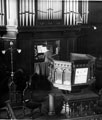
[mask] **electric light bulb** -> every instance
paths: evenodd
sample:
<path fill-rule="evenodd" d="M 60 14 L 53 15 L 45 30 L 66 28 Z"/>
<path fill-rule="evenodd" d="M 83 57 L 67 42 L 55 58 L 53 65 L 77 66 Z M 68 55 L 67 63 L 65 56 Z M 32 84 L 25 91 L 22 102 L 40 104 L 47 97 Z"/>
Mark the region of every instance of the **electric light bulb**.
<path fill-rule="evenodd" d="M 17 49 L 18 53 L 21 53 L 21 49 Z"/>
<path fill-rule="evenodd" d="M 13 42 L 11 40 L 10 43 L 11 47 L 13 44 Z"/>
<path fill-rule="evenodd" d="M 5 54 L 6 51 L 4 50 L 2 50 L 2 54 Z"/>

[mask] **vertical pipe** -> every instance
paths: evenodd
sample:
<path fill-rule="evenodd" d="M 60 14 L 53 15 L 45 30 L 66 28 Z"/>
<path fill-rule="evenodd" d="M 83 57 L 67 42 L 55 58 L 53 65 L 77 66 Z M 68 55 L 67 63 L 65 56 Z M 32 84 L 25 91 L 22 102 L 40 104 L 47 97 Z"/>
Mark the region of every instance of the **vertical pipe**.
<path fill-rule="evenodd" d="M 29 0 L 29 25 L 31 26 L 32 21 L 31 16 L 32 18 L 32 7 L 31 3 L 32 5 L 31 0 Z"/>
<path fill-rule="evenodd" d="M 28 0 L 28 26 L 30 26 L 30 0 Z"/>
<path fill-rule="evenodd" d="M 58 1 L 59 5 L 59 7 L 58 11 L 60 11 L 59 14 L 59 18 L 57 19 L 61 19 L 61 15 L 62 7 L 62 1 Z"/>
<path fill-rule="evenodd" d="M 59 19 L 59 17 L 60 11 L 59 13 L 60 8 L 60 4 L 58 3 L 61 2 L 57 0 L 57 3 L 56 3 L 58 6 L 57 11 L 58 11 L 57 15 L 57 19 Z"/>
<path fill-rule="evenodd" d="M 74 9 L 74 5 L 73 7 L 74 3 L 74 0 L 72 0 L 72 26 L 73 24 L 74 19 L 73 21 L 74 17 L 74 11 L 73 13 Z"/>
<path fill-rule="evenodd" d="M 67 1 L 67 25 L 69 25 L 70 13 L 69 14 L 70 4 L 69 6 L 70 1 L 68 0 Z"/>
<path fill-rule="evenodd" d="M 53 0 L 51 0 L 51 21 L 52 19 L 53 12 L 52 5 Z"/>
<path fill-rule="evenodd" d="M 85 1 L 83 0 L 83 19 L 85 25 Z"/>
<path fill-rule="evenodd" d="M 42 11 L 42 0 L 40 2 L 39 10 Z M 38 12 L 40 13 L 40 19 L 42 19 L 42 12 Z"/>
<path fill-rule="evenodd" d="M 7 7 L 7 25 L 12 26 L 17 25 L 17 1 L 15 0 L 8 0 L 6 1 L 7 5 L 6 3 Z"/>
<path fill-rule="evenodd" d="M 86 0 L 86 25 L 87 23 L 87 13 L 88 15 L 87 9 L 88 1 Z"/>
<path fill-rule="evenodd" d="M 19 0 L 19 7 L 20 5 L 19 10 L 19 23 L 21 27 L 22 23 L 21 25 L 22 21 L 21 23 L 22 19 L 21 15 L 22 16 L 21 14 L 23 12 L 21 11 L 22 9 L 22 2 L 21 4 L 22 0 Z"/>
<path fill-rule="evenodd" d="M 55 15 L 54 14 L 54 19 L 58 19 L 58 15 L 56 11 L 58 10 L 58 5 L 56 0 L 54 7 Z"/>
<path fill-rule="evenodd" d="M 79 16 L 78 5 L 78 0 L 76 0 L 76 17 L 78 20 Z M 77 22 L 76 24 L 78 24 Z"/>
<path fill-rule="evenodd" d="M 44 18 L 44 13 L 43 13 L 45 5 L 44 7 L 44 1 L 42 0 L 42 21 Z"/>
<path fill-rule="evenodd" d="M 48 21 L 49 19 L 49 0 L 48 1 Z"/>
<path fill-rule="evenodd" d="M 2 14 L 1 16 L 2 12 L 1 14 L 1 8 L 2 4 L 1 6 L 1 0 L 0 1 L 0 27 L 2 24 L 1 25 L 2 21 L 1 23 L 1 18 Z"/>
<path fill-rule="evenodd" d="M 59 11 L 59 19 L 61 19 L 62 7 L 62 1 L 59 1 L 59 7 L 60 5 L 59 9 L 60 13 Z"/>
<path fill-rule="evenodd" d="M 71 8 L 70 3 L 71 0 L 69 0 L 69 6 L 68 4 L 69 8 L 69 26 L 70 24 L 70 20 L 71 16 L 70 9 Z"/>
<path fill-rule="evenodd" d="M 40 8 L 41 11 L 43 10 L 42 6 L 43 0 L 41 0 L 41 4 L 40 2 L 41 6 L 41 10 Z M 41 21 L 43 17 L 42 15 L 42 11 L 41 13 L 40 11 L 41 17 Z"/>
<path fill-rule="evenodd" d="M 57 5 L 56 10 L 57 12 L 59 9 L 59 7 L 58 0 L 56 2 Z M 56 19 L 58 19 L 59 15 L 60 14 L 56 12 Z"/>
<path fill-rule="evenodd" d="M 73 6 L 72 5 L 72 0 L 70 0 L 70 5 L 69 3 L 70 8 L 69 12 L 70 11 L 72 11 Z M 72 17 L 73 13 L 71 12 L 70 12 L 70 25 L 72 25 Z"/>
<path fill-rule="evenodd" d="M 7 25 L 7 17 L 6 4 L 6 0 L 4 0 L 4 14 L 5 12 L 4 17 L 4 24 Z"/>
<path fill-rule="evenodd" d="M 21 8 L 21 3 L 20 2 L 22 1 L 18 0 L 18 5 L 17 3 L 18 11 L 18 26 L 22 26 L 20 25 L 21 23 L 21 14 L 20 16 Z"/>
<path fill-rule="evenodd" d="M 64 0 L 60 1 L 60 6 L 61 10 L 60 15 L 60 19 L 64 19 L 62 17 L 63 5 L 63 1 Z"/>
<path fill-rule="evenodd" d="M 34 14 L 33 12 L 35 20 L 34 25 L 38 24 L 37 23 L 38 17 L 38 0 L 35 0 L 34 3 L 34 7 L 35 5 L 34 10 Z"/>
<path fill-rule="evenodd" d="M 44 19 L 48 19 L 47 18 L 47 1 L 45 1 L 43 5 L 44 9 L 44 11 L 45 13 L 46 12 L 45 14 L 44 12 L 44 18 Z"/>
<path fill-rule="evenodd" d="M 27 1 L 28 5 L 27 10 L 28 8 L 27 13 L 27 14 L 28 18 L 27 16 L 28 23 L 27 21 L 27 26 L 29 26 L 29 0 Z"/>
<path fill-rule="evenodd" d="M 75 26 L 76 24 L 76 20 L 77 16 L 76 9 L 76 0 L 75 1 L 75 8 L 74 6 L 75 14 Z"/>
<path fill-rule="evenodd" d="M 34 15 L 35 11 L 35 0 L 33 2 L 33 27 L 35 24 L 35 13 Z"/>
<path fill-rule="evenodd" d="M 34 6 L 33 7 L 34 1 L 35 0 L 32 0 L 32 14 L 33 12 Z M 32 26 L 34 21 L 33 18 L 34 14 L 33 13 L 32 15 Z M 39 13 L 39 12 L 38 11 L 38 13 Z"/>
<path fill-rule="evenodd" d="M 25 1 L 25 7 L 26 5 L 25 9 L 25 13 L 26 17 L 25 16 L 26 20 L 26 24 L 24 25 L 28 26 L 28 0 Z"/>
<path fill-rule="evenodd" d="M 66 25 L 66 0 L 62 2 L 64 2 L 64 25 Z"/>
<path fill-rule="evenodd" d="M 83 1 L 83 11 L 84 21 L 84 25 L 85 23 L 85 1 Z"/>
<path fill-rule="evenodd" d="M 21 0 L 21 13 L 23 13 L 23 0 Z M 23 18 L 24 14 L 21 14 L 21 23 L 23 27 Z"/>
<path fill-rule="evenodd" d="M 27 17 L 26 10 L 27 9 L 26 4 L 27 0 L 24 0 L 24 16 L 25 14 L 24 20 L 25 24 L 24 22 L 24 26 L 26 26 L 26 15 Z"/>
<path fill-rule="evenodd" d="M 86 1 L 84 1 L 84 23 L 86 23 L 86 13 L 85 15 L 86 11 Z"/>
<path fill-rule="evenodd" d="M 75 25 L 75 13 L 76 15 L 75 11 L 76 13 L 75 8 L 75 0 L 73 0 L 73 12 L 74 10 L 73 17 L 73 25 Z"/>
<path fill-rule="evenodd" d="M 4 8 L 4 0 L 3 1 L 3 6 L 2 4 L 3 8 L 3 25 L 5 25 L 4 22 L 4 13 L 5 15 Z"/>
<path fill-rule="evenodd" d="M 49 21 L 50 19 L 51 13 L 50 6 L 51 0 L 49 0 Z"/>
<path fill-rule="evenodd" d="M 52 11 L 52 7 L 51 6 L 52 0 L 50 0 L 50 19 L 51 21 Z"/>
<path fill-rule="evenodd" d="M 24 11 L 25 13 L 24 9 L 25 5 L 24 7 L 24 0 L 22 0 L 22 24 L 24 27 L 24 23 L 25 19 L 24 21 L 25 16 Z"/>
<path fill-rule="evenodd" d="M 88 23 L 88 0 L 85 2 L 87 2 L 86 11 L 86 23 Z"/>
<path fill-rule="evenodd" d="M 52 18 L 53 20 L 55 16 L 54 15 L 54 11 L 55 11 L 54 7 L 55 3 L 54 0 L 52 2 L 52 3 L 53 15 L 52 13 Z"/>
<path fill-rule="evenodd" d="M 83 12 L 84 14 L 83 9 L 83 0 L 82 1 L 82 19 L 84 24 L 84 15 Z"/>
<path fill-rule="evenodd" d="M 61 12 L 62 23 L 64 26 L 64 0 L 62 0 L 62 14 Z"/>
<path fill-rule="evenodd" d="M 47 3 L 47 12 L 46 10 L 47 14 L 47 21 L 48 19 L 48 1 L 46 1 Z"/>
<path fill-rule="evenodd" d="M 50 11 L 51 5 L 50 7 L 51 0 L 49 0 L 49 19 L 50 21 L 51 10 Z"/>
<path fill-rule="evenodd" d="M 57 19 L 55 18 L 56 16 L 56 12 L 55 14 L 56 8 L 55 9 L 56 3 L 56 1 L 53 0 L 52 8 L 53 10 L 53 19 Z"/>
<path fill-rule="evenodd" d="M 7 24 L 9 24 L 8 21 L 10 18 L 10 12 L 9 8 L 10 4 L 9 6 L 9 0 L 6 1 L 7 5 L 6 3 L 7 8 L 6 12 L 7 12 L 6 16 L 7 14 L 7 18 L 6 21 L 7 19 Z"/>
<path fill-rule="evenodd" d="M 47 10 L 48 14 L 48 21 L 49 19 L 49 0 L 46 2 L 48 2 L 48 6 Z"/>
<path fill-rule="evenodd" d="M 68 7 L 69 3 L 68 5 L 68 0 L 66 0 L 66 24 L 69 25 L 69 17 L 68 14 L 69 16 L 68 11 L 69 5 Z"/>
<path fill-rule="evenodd" d="M 1 0 L 1 24 L 3 27 L 3 0 Z"/>
<path fill-rule="evenodd" d="M 37 1 L 37 5 L 36 3 L 37 7 L 37 11 L 38 9 L 37 14 L 38 18 L 40 19 L 39 15 L 40 17 L 39 12 L 39 7 L 40 1 Z"/>
<path fill-rule="evenodd" d="M 61 19 L 61 15 L 62 7 L 62 1 L 58 1 L 59 3 L 59 12 L 60 10 L 59 15 L 59 19 Z"/>
<path fill-rule="evenodd" d="M 18 7 L 17 12 L 17 18 L 18 22 L 17 20 L 17 25 L 20 26 L 20 0 L 18 0 L 17 5 L 17 9 Z"/>
<path fill-rule="evenodd" d="M 47 12 L 47 8 L 46 7 L 47 1 L 43 1 L 43 12 L 44 10 L 43 15 L 43 19 L 47 19 L 46 13 L 44 12 Z"/>
<path fill-rule="evenodd" d="M 33 21 L 33 15 L 34 14 L 30 14 L 30 24 L 32 27 L 33 23 L 32 25 Z M 33 13 L 33 0 L 31 0 L 31 4 L 30 7 L 31 5 L 30 9 L 31 13 Z"/>
<path fill-rule="evenodd" d="M 22 0 L 20 0 L 20 24 L 22 27 L 22 18 L 23 20 L 22 15 Z"/>
<path fill-rule="evenodd" d="M 87 22 L 87 0 L 86 0 L 86 4 L 85 11 L 85 25 Z"/>
<path fill-rule="evenodd" d="M 86 18 L 87 14 L 86 11 L 87 13 L 87 1 L 85 1 L 85 23 L 86 25 L 86 21 L 87 17 Z"/>

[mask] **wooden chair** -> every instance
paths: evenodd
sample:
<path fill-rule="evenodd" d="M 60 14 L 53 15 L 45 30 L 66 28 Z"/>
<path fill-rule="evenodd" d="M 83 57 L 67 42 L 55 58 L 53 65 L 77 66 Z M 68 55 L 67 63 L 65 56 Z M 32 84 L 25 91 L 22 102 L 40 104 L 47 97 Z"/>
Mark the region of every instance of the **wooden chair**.
<path fill-rule="evenodd" d="M 10 104 L 10 101 L 8 100 L 4 102 L 5 104 L 6 105 L 0 108 L 0 112 L 5 111 L 7 114 L 7 119 L 9 119 L 14 120 L 12 119 L 16 120 L 16 118 L 13 110 Z"/>
<path fill-rule="evenodd" d="M 37 108 L 39 108 L 41 113 L 41 104 L 40 102 L 36 102 L 32 100 L 32 92 L 29 88 L 29 82 L 27 82 L 26 85 L 26 87 L 23 92 L 23 112 L 25 117 L 26 113 L 26 108 L 30 109 L 31 113 L 30 111 L 31 115 L 30 113 L 31 118 L 33 114 L 33 110 Z"/>

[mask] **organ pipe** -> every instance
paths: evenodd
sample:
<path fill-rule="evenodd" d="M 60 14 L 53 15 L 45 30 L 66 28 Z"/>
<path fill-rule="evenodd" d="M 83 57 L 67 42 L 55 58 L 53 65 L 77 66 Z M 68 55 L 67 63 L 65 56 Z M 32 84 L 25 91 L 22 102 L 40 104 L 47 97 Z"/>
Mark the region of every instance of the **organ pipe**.
<path fill-rule="evenodd" d="M 40 20 L 59 20 L 64 19 L 64 25 L 76 25 L 78 24 L 77 20 L 79 19 L 82 20 L 83 25 L 88 23 L 88 0 L 82 0 L 82 8 L 79 14 L 79 0 L 63 0 L 64 2 L 64 13 L 62 13 L 62 0 L 38 0 L 36 6 L 37 4 L 37 19 Z M 18 12 L 19 16 L 19 25 L 22 26 L 35 26 L 35 0 L 19 0 L 19 14 Z M 6 0 L 6 4 L 7 20 L 7 25 L 17 25 L 17 5 L 16 5 L 18 1 L 16 0 Z M 5 0 L 0 0 L 0 26 L 3 26 L 5 23 L 5 11 L 4 4 Z M 62 14 L 64 14 L 64 18 L 62 18 Z"/>
<path fill-rule="evenodd" d="M 19 7 L 20 5 L 19 10 L 20 8 L 19 12 L 19 16 L 20 20 L 18 21 L 20 21 L 20 25 L 23 26 L 32 26 L 33 25 L 34 27 L 35 23 L 35 0 L 19 0 Z"/>
<path fill-rule="evenodd" d="M 2 15 L 2 13 L 1 8 L 2 10 L 1 5 L 2 7 L 1 2 L 2 0 L 0 0 L 0 25 L 2 25 L 2 20 L 1 22 Z"/>
<path fill-rule="evenodd" d="M 79 18 L 83 18 L 79 20 L 82 20 L 83 24 L 87 24 L 88 22 L 88 0 L 82 0 L 82 9 L 79 14 L 79 0 L 63 0 L 64 2 L 64 13 L 62 13 L 62 0 L 38 0 L 36 6 L 37 4 L 37 20 L 60 20 L 64 19 L 64 25 L 77 25 L 78 23 Z M 19 14 L 20 22 L 20 26 L 22 23 L 23 27 L 24 25 L 28 26 L 31 25 L 29 26 L 35 25 L 35 0 L 19 0 L 20 2 L 19 1 L 20 8 L 19 6 L 20 10 L 19 9 L 20 16 Z M 64 14 L 64 18 L 62 18 L 62 14 Z M 1 16 L 0 18 L 1 20 Z"/>
<path fill-rule="evenodd" d="M 33 15 L 32 13 L 33 17 L 33 27 L 35 24 L 35 2 L 33 0 Z"/>
<path fill-rule="evenodd" d="M 82 0 L 82 11 L 83 12 L 79 13 L 79 0 L 64 0 L 64 25 L 77 25 L 79 21 L 78 21 L 76 20 L 80 20 L 80 22 L 83 22 L 83 24 L 87 24 L 88 22 L 88 0 Z M 82 17 L 81 15 L 82 13 Z"/>

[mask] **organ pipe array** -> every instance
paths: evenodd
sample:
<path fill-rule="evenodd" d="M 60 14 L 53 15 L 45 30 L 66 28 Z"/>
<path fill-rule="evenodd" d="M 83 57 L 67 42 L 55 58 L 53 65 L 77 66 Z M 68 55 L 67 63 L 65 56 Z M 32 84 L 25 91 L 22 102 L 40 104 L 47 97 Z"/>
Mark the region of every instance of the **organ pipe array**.
<path fill-rule="evenodd" d="M 60 20 L 64 19 L 64 25 L 78 25 L 79 23 L 86 24 L 88 23 L 88 0 L 82 0 L 81 13 L 79 11 L 79 0 L 38 0 L 36 4 L 34 0 L 19 0 L 20 2 L 20 26 L 22 23 L 23 27 L 25 25 L 27 26 L 30 22 L 30 25 L 35 25 L 35 5 L 37 5 L 37 20 Z M 62 18 L 62 14 L 64 14 L 64 18 Z M 62 7 L 63 5 L 64 3 L 64 8 Z M 24 5 L 25 4 L 27 5 Z M 63 9 L 65 10 L 62 10 Z"/>
<path fill-rule="evenodd" d="M 82 0 L 82 10 L 80 14 L 79 11 L 79 2 L 81 1 L 77 0 L 65 0 L 64 3 L 64 25 L 76 25 L 80 23 L 87 24 L 88 22 L 88 0 Z"/>
<path fill-rule="evenodd" d="M 88 8 L 89 8 L 88 4 L 88 0 L 4 0 L 0 0 L 0 26 L 2 26 L 6 25 L 6 23 L 11 26 L 13 23 L 13 25 L 24 26 L 34 26 L 36 25 L 36 21 L 38 20 L 42 21 L 41 20 L 46 22 L 46 20 L 52 21 L 57 20 L 62 20 L 61 24 L 68 26 L 71 25 L 78 25 L 79 23 L 86 24 L 88 23 L 88 15 L 89 13 Z M 81 9 L 79 6 L 79 2 L 81 1 Z M 8 19 L 5 21 L 6 17 Z M 17 5 L 18 3 L 18 7 Z M 18 9 L 18 13 L 17 11 Z"/>
<path fill-rule="evenodd" d="M 38 11 L 38 19 L 39 19 L 46 20 L 44 19 L 48 20 L 57 19 L 55 20 L 60 19 L 62 19 L 62 1 L 60 0 L 41 0 L 37 2 L 39 3 L 37 5 Z"/>
<path fill-rule="evenodd" d="M 84 1 L 82 3 L 82 19 L 84 24 L 87 24 L 88 22 L 88 12 L 89 14 L 88 7 L 88 0 Z"/>
<path fill-rule="evenodd" d="M 33 0 L 19 0 L 19 25 L 22 26 L 35 26 L 35 1 Z"/>

